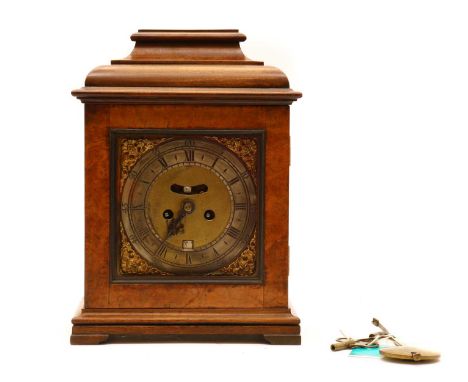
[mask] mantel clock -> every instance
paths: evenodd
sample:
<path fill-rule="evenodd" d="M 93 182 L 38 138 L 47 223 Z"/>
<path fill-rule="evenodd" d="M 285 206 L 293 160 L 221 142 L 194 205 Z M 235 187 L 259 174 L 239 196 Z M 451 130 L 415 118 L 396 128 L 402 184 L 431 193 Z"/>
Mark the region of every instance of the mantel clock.
<path fill-rule="evenodd" d="M 275 344 L 300 344 L 299 318 L 291 314 L 288 304 L 288 185 L 289 163 L 289 105 L 302 95 L 290 89 L 287 78 L 280 70 L 246 58 L 238 45 L 247 38 L 236 30 L 140 30 L 130 37 L 136 44 L 129 56 L 94 69 L 87 76 L 84 87 L 71 93 L 85 103 L 85 288 L 84 305 L 73 321 L 71 344 L 94 344 L 125 340 L 209 340 L 260 341 Z"/>

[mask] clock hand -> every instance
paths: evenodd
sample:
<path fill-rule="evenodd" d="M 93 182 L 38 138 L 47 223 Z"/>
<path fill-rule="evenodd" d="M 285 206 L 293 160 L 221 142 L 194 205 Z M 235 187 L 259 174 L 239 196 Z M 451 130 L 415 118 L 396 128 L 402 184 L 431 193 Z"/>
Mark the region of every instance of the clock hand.
<path fill-rule="evenodd" d="M 167 233 L 166 237 L 164 241 L 165 241 L 170 237 L 177 234 L 183 230 L 184 226 L 182 222 L 182 220 L 185 216 L 185 212 L 182 208 L 176 217 L 171 220 L 168 225 L 167 229 Z"/>
<path fill-rule="evenodd" d="M 183 218 L 188 214 L 192 213 L 195 207 L 194 203 L 190 200 L 186 200 L 182 202 L 181 208 L 175 218 L 171 220 L 168 226 L 166 238 L 164 239 L 164 243 L 170 237 L 179 233 L 183 230 L 184 226 L 182 222 Z"/>

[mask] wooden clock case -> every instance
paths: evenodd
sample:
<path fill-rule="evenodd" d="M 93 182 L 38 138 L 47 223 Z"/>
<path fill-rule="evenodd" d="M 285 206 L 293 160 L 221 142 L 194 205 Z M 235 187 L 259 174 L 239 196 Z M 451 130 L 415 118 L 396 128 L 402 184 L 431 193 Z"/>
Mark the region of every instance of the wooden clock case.
<path fill-rule="evenodd" d="M 97 67 L 87 75 L 85 87 L 71 92 L 85 104 L 85 285 L 84 306 L 73 319 L 71 344 L 92 344 L 128 340 L 224 340 L 265 342 L 275 344 L 300 344 L 300 320 L 288 308 L 288 183 L 290 158 L 289 147 L 289 105 L 302 95 L 290 89 L 288 79 L 280 70 L 246 58 L 238 45 L 247 38 L 236 30 L 141 30 L 130 37 L 136 44 L 130 55 L 122 60 L 113 60 L 111 65 Z M 111 171 L 110 134 L 114 129 L 139 129 L 170 129 L 237 130 L 264 130 L 265 136 L 263 258 L 263 279 L 257 283 L 136 283 L 114 282 L 111 275 L 110 220 Z"/>

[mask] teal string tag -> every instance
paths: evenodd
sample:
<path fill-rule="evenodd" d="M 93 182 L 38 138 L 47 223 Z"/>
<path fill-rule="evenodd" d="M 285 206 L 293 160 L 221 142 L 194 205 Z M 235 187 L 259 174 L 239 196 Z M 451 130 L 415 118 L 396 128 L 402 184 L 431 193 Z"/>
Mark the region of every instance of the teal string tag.
<path fill-rule="evenodd" d="M 373 347 L 371 348 L 353 348 L 350 353 L 349 355 L 351 356 L 364 357 L 381 357 L 379 350 L 379 347 Z"/>

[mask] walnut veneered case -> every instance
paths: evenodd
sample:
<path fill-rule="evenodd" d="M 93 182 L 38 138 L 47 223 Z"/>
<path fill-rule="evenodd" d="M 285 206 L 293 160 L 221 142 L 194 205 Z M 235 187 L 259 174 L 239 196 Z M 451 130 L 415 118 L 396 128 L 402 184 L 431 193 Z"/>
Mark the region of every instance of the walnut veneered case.
<path fill-rule="evenodd" d="M 288 242 L 289 128 L 289 105 L 302 95 L 290 89 L 286 75 L 278 69 L 246 58 L 238 44 L 247 38 L 236 30 L 141 30 L 131 36 L 136 45 L 128 57 L 94 69 L 87 76 L 84 87 L 71 93 L 85 104 L 85 287 L 84 306 L 73 320 L 72 344 L 90 344 L 132 339 L 158 340 L 162 338 L 183 339 L 250 340 L 282 344 L 300 344 L 299 318 L 291 314 L 288 304 L 289 247 Z"/>

